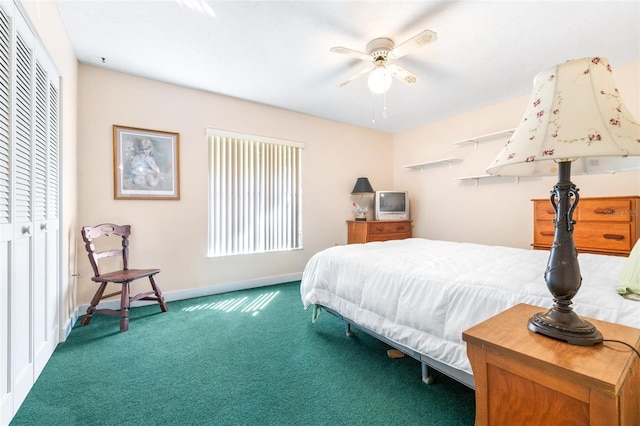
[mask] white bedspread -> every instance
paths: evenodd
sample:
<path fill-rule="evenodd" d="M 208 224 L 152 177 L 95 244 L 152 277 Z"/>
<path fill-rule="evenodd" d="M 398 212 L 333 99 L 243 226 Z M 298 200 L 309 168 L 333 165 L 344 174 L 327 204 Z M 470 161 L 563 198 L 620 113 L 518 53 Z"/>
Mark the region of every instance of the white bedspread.
<path fill-rule="evenodd" d="M 319 304 L 334 310 L 358 324 L 402 345 L 428 355 L 451 367 L 472 373 L 462 336 L 464 330 L 518 303 L 526 303 L 543 307 L 542 312 L 551 307 L 552 299 L 544 280 L 544 273 L 549 255 L 548 251 L 541 251 L 413 238 L 405 240 L 338 246 L 327 249 L 312 257 L 305 268 L 301 285 L 301 297 L 305 308 L 312 304 Z M 616 293 L 616 284 L 626 258 L 600 255 L 580 254 L 578 258 L 583 279 L 581 289 L 573 300 L 573 307 L 578 315 L 640 328 L 640 302 L 627 300 Z"/>

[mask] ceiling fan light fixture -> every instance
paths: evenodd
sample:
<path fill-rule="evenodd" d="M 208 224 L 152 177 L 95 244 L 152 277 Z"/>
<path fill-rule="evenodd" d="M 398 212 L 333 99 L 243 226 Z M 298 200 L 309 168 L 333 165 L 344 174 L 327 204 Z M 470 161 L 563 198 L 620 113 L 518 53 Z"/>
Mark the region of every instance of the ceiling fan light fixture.
<path fill-rule="evenodd" d="M 372 93 L 377 94 L 382 94 L 386 92 L 390 87 L 392 79 L 391 73 L 383 66 L 379 66 L 370 73 L 368 79 L 368 86 Z"/>

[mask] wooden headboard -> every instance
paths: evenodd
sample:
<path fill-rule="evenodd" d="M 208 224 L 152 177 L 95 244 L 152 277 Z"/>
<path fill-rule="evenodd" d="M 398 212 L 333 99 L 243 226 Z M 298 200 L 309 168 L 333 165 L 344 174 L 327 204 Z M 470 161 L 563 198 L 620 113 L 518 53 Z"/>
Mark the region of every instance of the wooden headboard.
<path fill-rule="evenodd" d="M 640 196 L 616 196 L 614 197 L 602 197 L 580 198 L 573 218 L 577 222 L 574 232 L 574 241 L 578 252 L 624 256 L 628 256 L 635 243 L 640 237 Z M 533 249 L 550 250 L 553 241 L 555 213 L 549 199 L 533 199 L 534 226 Z"/>

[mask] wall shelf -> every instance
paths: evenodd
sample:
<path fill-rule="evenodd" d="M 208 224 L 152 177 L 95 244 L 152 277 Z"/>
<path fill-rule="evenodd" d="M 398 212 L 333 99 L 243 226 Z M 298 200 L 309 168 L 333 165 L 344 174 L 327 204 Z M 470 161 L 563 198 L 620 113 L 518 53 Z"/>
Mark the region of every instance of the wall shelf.
<path fill-rule="evenodd" d="M 494 175 L 485 174 L 481 175 L 468 176 L 453 178 L 456 180 L 474 180 L 475 182 L 475 186 L 479 186 L 479 180 L 487 178 L 493 178 L 502 177 L 499 175 Z M 514 179 L 514 183 L 518 184 L 519 182 L 519 176 L 515 176 Z"/>
<path fill-rule="evenodd" d="M 495 177 L 497 176 L 486 174 L 482 175 L 467 176 L 454 178 L 456 180 L 474 180 L 475 182 L 475 186 L 479 186 L 479 180 L 487 178 Z"/>
<path fill-rule="evenodd" d="M 464 144 L 473 143 L 476 149 L 479 142 L 482 142 L 496 138 L 500 136 L 512 134 L 516 129 L 508 129 L 492 133 L 474 137 L 453 142 L 452 141 L 452 145 L 460 145 Z"/>
<path fill-rule="evenodd" d="M 413 164 L 402 166 L 405 168 L 419 169 L 423 170 L 424 168 L 432 165 L 441 164 L 448 164 L 450 169 L 452 162 L 461 161 L 461 159 L 454 157 L 448 157 L 450 158 L 445 158 L 434 160 Z"/>

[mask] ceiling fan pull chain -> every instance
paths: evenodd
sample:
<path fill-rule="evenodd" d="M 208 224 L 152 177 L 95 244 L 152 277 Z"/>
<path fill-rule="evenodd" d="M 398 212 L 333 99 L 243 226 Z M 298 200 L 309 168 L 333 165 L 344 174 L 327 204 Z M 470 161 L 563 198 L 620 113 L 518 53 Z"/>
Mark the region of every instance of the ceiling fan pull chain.
<path fill-rule="evenodd" d="M 387 119 L 387 114 L 386 97 L 386 91 L 383 95 L 383 118 Z"/>
<path fill-rule="evenodd" d="M 375 96 L 372 92 L 372 122 L 374 125 L 375 121 Z"/>

